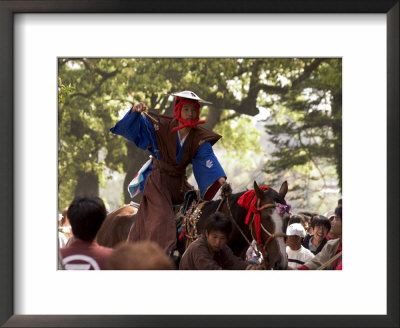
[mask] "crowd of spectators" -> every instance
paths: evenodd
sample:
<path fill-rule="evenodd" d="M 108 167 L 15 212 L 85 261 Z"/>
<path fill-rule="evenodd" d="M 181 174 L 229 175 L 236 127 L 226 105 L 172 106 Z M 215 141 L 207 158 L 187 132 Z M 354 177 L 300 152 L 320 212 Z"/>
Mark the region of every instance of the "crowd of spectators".
<path fill-rule="evenodd" d="M 107 213 L 102 199 L 96 196 L 78 196 L 73 201 L 62 213 L 59 218 L 59 269 L 72 270 L 170 270 L 174 269 L 187 270 L 256 270 L 263 269 L 263 258 L 254 240 L 248 250 L 244 259 L 235 256 L 227 244 L 232 228 L 231 221 L 223 214 L 218 211 L 207 218 L 204 233 L 187 248 L 180 261 L 179 267 L 158 244 L 152 241 L 122 242 L 113 248 L 101 246 L 96 242 L 96 235 L 105 220 Z M 319 269 L 342 270 L 342 201 L 338 200 L 338 207 L 322 216 L 316 213 L 300 212 L 295 214 L 291 213 L 286 230 L 286 250 L 289 270 L 314 270 Z"/>

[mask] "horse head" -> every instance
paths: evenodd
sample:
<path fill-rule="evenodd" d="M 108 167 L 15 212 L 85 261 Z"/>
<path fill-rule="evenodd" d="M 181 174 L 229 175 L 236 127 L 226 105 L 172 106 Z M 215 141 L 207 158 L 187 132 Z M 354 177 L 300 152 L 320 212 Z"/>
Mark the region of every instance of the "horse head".
<path fill-rule="evenodd" d="M 284 198 L 288 190 L 288 185 L 286 181 L 282 183 L 282 184 L 278 193 L 274 189 L 269 188 L 262 190 L 254 180 L 254 188 L 257 199 L 257 211 L 260 215 L 261 227 L 261 241 L 265 257 L 267 269 L 275 269 L 282 270 L 287 269 L 287 260 L 285 240 L 288 215 L 282 217 L 275 208 L 280 204 L 285 205 L 286 203 Z"/>

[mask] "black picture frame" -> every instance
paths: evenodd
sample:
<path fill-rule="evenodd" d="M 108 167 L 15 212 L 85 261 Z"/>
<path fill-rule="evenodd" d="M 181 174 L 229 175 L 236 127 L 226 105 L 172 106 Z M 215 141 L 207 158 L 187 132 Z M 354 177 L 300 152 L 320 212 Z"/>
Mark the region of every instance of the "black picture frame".
<path fill-rule="evenodd" d="M 6 327 L 151 327 L 165 326 L 180 327 L 195 327 L 199 326 L 214 327 L 306 327 L 399 327 L 399 240 L 398 236 L 399 222 L 399 91 L 399 0 L 389 0 L 228 0 L 220 1 L 210 0 L 196 1 L 174 0 L 170 1 L 160 0 L 108 0 L 76 1 L 72 0 L 14 1 L 0 0 L 0 108 L 1 112 L 0 125 L 0 304 L 0 324 Z M 387 315 L 317 315 L 307 316 L 289 315 L 285 316 L 271 315 L 243 315 L 233 316 L 217 315 L 209 316 L 197 315 L 193 316 L 179 315 L 138 315 L 133 316 L 87 315 L 14 315 L 13 228 L 14 207 L 21 204 L 14 203 L 13 170 L 13 136 L 14 132 L 13 123 L 13 30 L 14 14 L 19 13 L 156 13 L 164 13 L 385 13 L 387 18 L 387 228 Z M 373 263 L 367 263 L 365 268 L 366 272 Z"/>

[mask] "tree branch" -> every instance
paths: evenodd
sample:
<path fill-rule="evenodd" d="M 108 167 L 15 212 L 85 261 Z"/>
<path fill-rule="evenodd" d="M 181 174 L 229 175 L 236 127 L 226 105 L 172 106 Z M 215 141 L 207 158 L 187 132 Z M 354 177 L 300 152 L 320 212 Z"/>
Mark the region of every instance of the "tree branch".
<path fill-rule="evenodd" d="M 309 77 L 314 70 L 317 69 L 320 64 L 326 60 L 327 59 L 321 58 L 316 58 L 312 63 L 305 67 L 303 72 L 297 79 L 292 82 L 292 87 L 295 87 Z"/>
<path fill-rule="evenodd" d="M 326 60 L 327 59 L 321 58 L 317 58 L 310 64 L 305 67 L 303 71 L 298 78 L 292 81 L 291 86 L 280 87 L 278 86 L 274 86 L 262 84 L 259 86 L 261 90 L 265 91 L 266 93 L 283 95 L 287 93 L 290 89 L 296 87 L 309 77 L 315 69 L 317 69 L 320 64 Z"/>
<path fill-rule="evenodd" d="M 81 96 L 81 97 L 90 98 L 93 94 L 97 92 L 105 81 L 110 78 L 114 76 L 120 72 L 117 70 L 110 73 L 106 76 L 103 76 L 101 80 L 98 84 L 97 86 L 96 86 L 91 90 L 87 93 L 80 93 L 82 92 L 75 93 L 70 95 L 71 98 Z"/>
<path fill-rule="evenodd" d="M 235 112 L 235 113 L 222 119 L 221 118 L 219 122 L 223 122 L 228 121 L 240 116 L 242 114 L 238 113 Z"/>

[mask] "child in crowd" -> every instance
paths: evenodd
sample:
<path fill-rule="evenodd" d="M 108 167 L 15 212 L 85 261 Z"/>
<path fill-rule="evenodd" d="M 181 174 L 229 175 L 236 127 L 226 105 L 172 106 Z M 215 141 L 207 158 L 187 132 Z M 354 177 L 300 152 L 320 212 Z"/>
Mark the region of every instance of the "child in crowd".
<path fill-rule="evenodd" d="M 289 268 L 294 269 L 301 265 L 302 265 L 312 259 L 314 255 L 311 251 L 302 246 L 302 241 L 306 234 L 305 230 L 302 224 L 298 223 L 294 223 L 289 225 L 286 232 L 287 236 L 286 247 L 286 252 L 288 256 L 288 264 Z"/>

